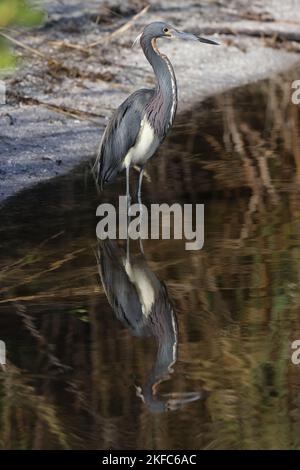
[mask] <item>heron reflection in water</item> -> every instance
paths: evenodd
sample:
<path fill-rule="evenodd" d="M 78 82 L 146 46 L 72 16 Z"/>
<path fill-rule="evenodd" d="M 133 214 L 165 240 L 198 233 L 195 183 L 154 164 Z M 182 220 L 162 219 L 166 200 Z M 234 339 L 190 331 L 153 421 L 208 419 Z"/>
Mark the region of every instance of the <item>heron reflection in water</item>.
<path fill-rule="evenodd" d="M 115 242 L 107 239 L 99 244 L 98 259 L 99 273 L 106 296 L 117 318 L 137 337 L 144 337 L 151 336 L 155 338 L 157 345 L 157 353 L 155 362 L 145 385 L 137 388 L 137 394 L 151 411 L 161 412 L 180 408 L 188 403 L 202 398 L 202 393 L 180 393 L 158 394 L 158 385 L 169 378 L 173 370 L 172 368 L 177 359 L 178 329 L 176 315 L 165 284 L 157 278 L 148 266 L 144 256 L 140 253 L 134 256 L 128 253 L 129 245 L 127 245 L 127 254 Z"/>

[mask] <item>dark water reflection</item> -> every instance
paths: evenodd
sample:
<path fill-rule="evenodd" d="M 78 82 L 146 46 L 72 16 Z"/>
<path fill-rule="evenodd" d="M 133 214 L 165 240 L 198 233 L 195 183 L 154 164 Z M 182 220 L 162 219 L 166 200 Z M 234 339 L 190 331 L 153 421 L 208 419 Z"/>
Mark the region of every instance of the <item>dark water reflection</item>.
<path fill-rule="evenodd" d="M 182 241 L 144 241 L 145 258 L 133 245 L 131 268 L 143 276 L 154 291 L 155 315 L 141 323 L 141 307 L 135 293 L 130 294 L 122 261 L 126 256 L 126 245 L 110 243 L 102 244 L 100 260 L 95 255 L 95 210 L 100 201 L 116 200 L 118 192 L 125 192 L 122 180 L 99 197 L 84 165 L 69 176 L 24 192 L 12 199 L 1 209 L 0 338 L 7 344 L 8 366 L 1 373 L 0 404 L 0 445 L 4 448 L 138 448 L 159 449 L 230 448 L 239 449 L 268 448 L 300 448 L 300 367 L 291 363 L 291 340 L 300 339 L 300 149 L 299 108 L 290 102 L 292 74 L 216 97 L 177 121 L 176 128 L 149 169 L 152 184 L 144 183 L 144 202 L 197 202 L 205 204 L 205 245 L 202 251 L 186 252 Z M 117 279 L 123 290 L 115 288 Z M 121 292 L 129 294 L 120 300 Z"/>

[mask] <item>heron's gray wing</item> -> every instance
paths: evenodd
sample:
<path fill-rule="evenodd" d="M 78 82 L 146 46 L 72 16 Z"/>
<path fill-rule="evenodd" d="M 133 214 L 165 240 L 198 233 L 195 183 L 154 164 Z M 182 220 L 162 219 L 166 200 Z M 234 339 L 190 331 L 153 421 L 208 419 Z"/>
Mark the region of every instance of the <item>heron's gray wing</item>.
<path fill-rule="evenodd" d="M 124 101 L 114 113 L 106 128 L 101 141 L 94 168 L 97 178 L 102 189 L 105 184 L 112 182 L 121 170 L 123 161 L 130 148 L 135 144 L 140 128 L 144 113 L 145 107 L 153 95 L 154 90 L 142 89 L 135 92 Z"/>
<path fill-rule="evenodd" d="M 155 297 L 155 301 L 150 312 L 152 334 L 156 339 L 161 355 L 161 363 L 163 356 L 169 364 L 176 361 L 178 334 L 178 328 L 177 319 L 173 303 L 169 296 L 166 286 L 163 281 L 159 281 L 160 284 Z"/>
<path fill-rule="evenodd" d="M 133 334 L 139 336 L 143 335 L 143 315 L 139 298 L 135 287 L 131 282 L 125 270 L 122 260 L 122 256 L 117 243 L 110 240 L 103 240 L 100 246 L 100 255 L 98 259 L 100 277 L 108 300 L 114 311 L 116 316 L 125 326 L 130 328 Z"/>

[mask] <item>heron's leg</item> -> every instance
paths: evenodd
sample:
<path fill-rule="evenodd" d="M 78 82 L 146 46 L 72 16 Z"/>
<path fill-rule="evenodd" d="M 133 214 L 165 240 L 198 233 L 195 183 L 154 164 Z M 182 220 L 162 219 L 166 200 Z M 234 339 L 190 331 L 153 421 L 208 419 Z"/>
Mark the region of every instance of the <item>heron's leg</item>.
<path fill-rule="evenodd" d="M 127 262 L 130 262 L 130 247 L 129 226 L 130 218 L 129 213 L 131 201 L 130 194 L 130 166 L 129 164 L 127 168 L 126 166 L 126 189 L 127 209 L 127 231 L 126 250 L 126 258 Z"/>
<path fill-rule="evenodd" d="M 143 255 L 144 255 L 144 251 L 142 239 L 140 236 L 139 241 L 140 250 L 142 254 Z"/>
<path fill-rule="evenodd" d="M 127 232 L 126 247 L 126 259 L 129 264 L 130 262 L 130 238 L 128 233 Z"/>
<path fill-rule="evenodd" d="M 127 206 L 127 210 L 129 216 L 129 210 L 131 201 L 130 194 L 130 166 L 129 164 L 126 168 L 126 190 Z"/>
<path fill-rule="evenodd" d="M 139 222 L 140 230 L 141 232 L 141 228 L 143 213 L 143 208 L 141 196 L 142 180 L 143 179 L 144 167 L 141 167 L 140 174 L 139 173 L 138 191 L 138 201 L 140 214 L 139 215 Z M 141 244 L 141 235 L 140 237 L 140 246 Z M 142 247 L 141 245 L 141 250 L 143 254 L 143 251 Z"/>
<path fill-rule="evenodd" d="M 141 199 L 141 197 L 142 182 L 144 171 L 144 167 L 142 167 L 140 171 L 139 177 L 138 188 L 138 202 L 141 207 L 142 202 Z"/>

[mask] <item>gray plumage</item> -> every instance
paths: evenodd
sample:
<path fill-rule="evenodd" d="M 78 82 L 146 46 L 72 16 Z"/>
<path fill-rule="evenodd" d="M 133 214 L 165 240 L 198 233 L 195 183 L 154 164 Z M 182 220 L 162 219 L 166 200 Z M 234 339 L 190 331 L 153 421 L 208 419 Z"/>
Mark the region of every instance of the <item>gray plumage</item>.
<path fill-rule="evenodd" d="M 132 165 L 138 166 L 142 169 L 147 161 L 152 157 L 172 126 L 175 117 L 177 106 L 177 85 L 173 68 L 168 58 L 158 50 L 156 42 L 157 38 L 179 38 L 213 44 L 217 44 L 212 41 L 198 37 L 193 34 L 181 32 L 164 22 L 154 22 L 145 27 L 140 37 L 140 43 L 146 57 L 153 69 L 156 79 L 156 85 L 154 90 L 142 89 L 137 91 L 127 98 L 114 113 L 104 133 L 94 167 L 97 179 L 102 189 L 105 184 L 113 182 L 119 172 L 126 168 L 127 174 L 127 195 L 129 198 L 129 170 Z M 141 177 L 139 183 L 139 194 L 141 183 Z"/>
<path fill-rule="evenodd" d="M 99 246 L 98 257 L 97 256 L 99 273 L 104 290 L 109 303 L 114 311 L 117 318 L 136 336 L 144 336 L 144 321 L 142 309 L 137 290 L 134 284 L 130 282 L 123 261 L 126 258 L 121 253 L 116 242 L 108 240 L 103 240 Z"/>
<path fill-rule="evenodd" d="M 100 278 L 108 300 L 115 313 L 117 318 L 136 336 L 145 336 L 154 335 L 159 341 L 159 338 L 164 338 L 164 343 L 171 342 L 173 347 L 177 334 L 177 328 L 172 304 L 169 298 L 167 290 L 165 286 L 149 268 L 143 255 L 132 256 L 128 259 L 115 241 L 107 239 L 102 241 L 99 247 L 98 258 L 98 263 Z"/>
<path fill-rule="evenodd" d="M 104 185 L 113 181 L 119 172 L 123 170 L 122 164 L 124 157 L 135 143 L 137 139 L 140 129 L 142 120 L 145 113 L 145 107 L 149 102 L 154 93 L 154 90 L 142 89 L 135 92 L 126 99 L 115 112 L 107 126 L 102 138 L 96 162 L 96 173 L 99 179 L 101 189 L 103 189 Z"/>

